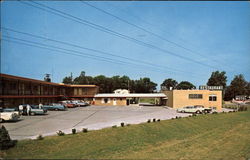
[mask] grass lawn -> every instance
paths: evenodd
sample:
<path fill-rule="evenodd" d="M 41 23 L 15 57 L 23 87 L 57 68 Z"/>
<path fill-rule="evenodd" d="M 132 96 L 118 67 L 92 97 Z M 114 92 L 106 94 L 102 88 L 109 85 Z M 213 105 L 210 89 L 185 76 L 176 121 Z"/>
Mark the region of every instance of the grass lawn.
<path fill-rule="evenodd" d="M 0 151 L 1 158 L 38 158 L 42 159 L 47 158 L 56 158 L 65 159 L 69 158 L 80 159 L 88 158 L 99 159 L 115 159 L 119 158 L 124 159 L 243 159 L 250 158 L 250 111 L 244 112 L 226 113 L 203 115 L 178 119 L 147 123 L 136 125 L 132 125 L 124 127 L 113 128 L 109 128 L 96 131 L 92 131 L 87 133 L 79 133 L 75 135 L 57 136 L 45 137 L 45 140 L 27 140 L 19 141 L 17 146 L 6 151 Z"/>

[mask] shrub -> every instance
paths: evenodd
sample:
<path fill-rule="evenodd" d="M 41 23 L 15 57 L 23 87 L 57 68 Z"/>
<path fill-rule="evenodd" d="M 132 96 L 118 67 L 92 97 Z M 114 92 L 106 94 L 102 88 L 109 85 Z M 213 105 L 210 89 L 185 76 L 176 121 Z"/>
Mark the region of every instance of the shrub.
<path fill-rule="evenodd" d="M 41 135 L 42 134 L 38 135 L 36 139 L 39 140 L 43 140 L 45 138 Z"/>
<path fill-rule="evenodd" d="M 130 126 L 130 124 L 128 124 L 125 126 Z"/>
<path fill-rule="evenodd" d="M 151 121 L 152 120 L 148 119 L 147 123 L 150 123 Z"/>
<path fill-rule="evenodd" d="M 156 121 L 160 122 L 160 119 L 159 119 Z"/>
<path fill-rule="evenodd" d="M 3 150 L 8 149 L 15 146 L 17 142 L 16 140 L 11 140 L 11 139 L 8 132 L 4 126 L 2 125 L 0 129 L 0 150 Z"/>
<path fill-rule="evenodd" d="M 189 115 L 189 117 L 192 117 L 192 115 Z"/>
<path fill-rule="evenodd" d="M 156 122 L 156 119 L 154 117 L 153 122 Z"/>
<path fill-rule="evenodd" d="M 76 134 L 76 129 L 74 129 L 76 128 L 72 129 L 72 134 Z"/>
<path fill-rule="evenodd" d="M 178 116 L 176 116 L 176 119 L 178 119 Z"/>
<path fill-rule="evenodd" d="M 66 134 L 60 130 L 57 132 L 58 137 L 59 136 L 64 136 Z"/>
<path fill-rule="evenodd" d="M 112 128 L 117 128 L 117 125 L 113 125 Z"/>
<path fill-rule="evenodd" d="M 83 132 L 85 133 L 89 131 L 88 130 L 87 128 L 83 128 L 82 131 Z"/>
<path fill-rule="evenodd" d="M 212 114 L 218 114 L 218 112 L 212 112 Z"/>
<path fill-rule="evenodd" d="M 192 113 L 192 116 L 196 116 L 195 112 L 193 115 Z"/>
<path fill-rule="evenodd" d="M 121 127 L 125 127 L 123 126 L 125 125 L 123 121 L 121 124 Z"/>
<path fill-rule="evenodd" d="M 247 111 L 247 107 L 245 106 L 240 106 L 238 109 L 238 111 Z"/>

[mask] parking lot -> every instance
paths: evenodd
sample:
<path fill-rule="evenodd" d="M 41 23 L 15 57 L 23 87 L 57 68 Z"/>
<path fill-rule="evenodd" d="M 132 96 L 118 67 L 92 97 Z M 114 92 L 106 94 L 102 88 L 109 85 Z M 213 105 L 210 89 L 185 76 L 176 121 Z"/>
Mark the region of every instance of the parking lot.
<path fill-rule="evenodd" d="M 184 117 L 190 114 L 176 113 L 176 110 L 167 107 L 145 106 L 141 107 L 137 106 L 89 106 L 87 107 L 83 107 L 71 108 L 66 111 L 48 111 L 47 115 L 26 116 L 22 116 L 20 121 L 16 122 L 10 122 L 2 123 L 7 129 L 12 139 L 25 139 L 29 138 L 34 139 L 40 134 L 44 136 L 55 135 L 58 130 L 61 130 L 66 133 L 71 133 L 72 127 L 80 131 L 84 128 L 88 128 L 88 130 L 95 130 L 113 126 L 114 125 L 119 126 L 122 121 L 126 124 L 138 124 L 154 118 L 163 120 L 172 118 L 178 116 Z"/>

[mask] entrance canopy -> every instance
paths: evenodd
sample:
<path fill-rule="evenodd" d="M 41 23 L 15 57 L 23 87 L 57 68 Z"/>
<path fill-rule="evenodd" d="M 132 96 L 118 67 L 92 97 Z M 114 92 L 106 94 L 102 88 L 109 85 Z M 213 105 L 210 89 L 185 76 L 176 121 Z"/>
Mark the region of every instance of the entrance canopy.
<path fill-rule="evenodd" d="M 108 93 L 107 94 L 105 93 L 103 94 L 97 94 L 93 97 L 98 98 L 167 98 L 167 96 L 163 93 L 132 93 L 124 94 Z"/>

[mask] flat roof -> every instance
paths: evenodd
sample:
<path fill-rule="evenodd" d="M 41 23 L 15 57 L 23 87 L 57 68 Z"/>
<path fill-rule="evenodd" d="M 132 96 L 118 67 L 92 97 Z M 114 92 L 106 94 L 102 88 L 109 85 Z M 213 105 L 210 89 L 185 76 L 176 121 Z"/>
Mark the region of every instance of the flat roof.
<path fill-rule="evenodd" d="M 93 97 L 98 98 L 107 98 L 105 97 L 110 98 L 110 97 L 114 98 L 135 98 L 133 97 L 140 98 L 166 98 L 167 96 L 163 93 L 139 93 L 123 94 L 108 93 L 104 93 L 102 94 L 98 94 Z"/>
<path fill-rule="evenodd" d="M 8 78 L 10 79 L 19 80 L 31 82 L 45 84 L 57 86 L 73 87 L 98 87 L 95 85 L 73 85 L 61 83 L 47 82 L 45 81 L 32 79 L 23 77 L 15 76 L 6 74 L 0 73 L 0 77 Z"/>

